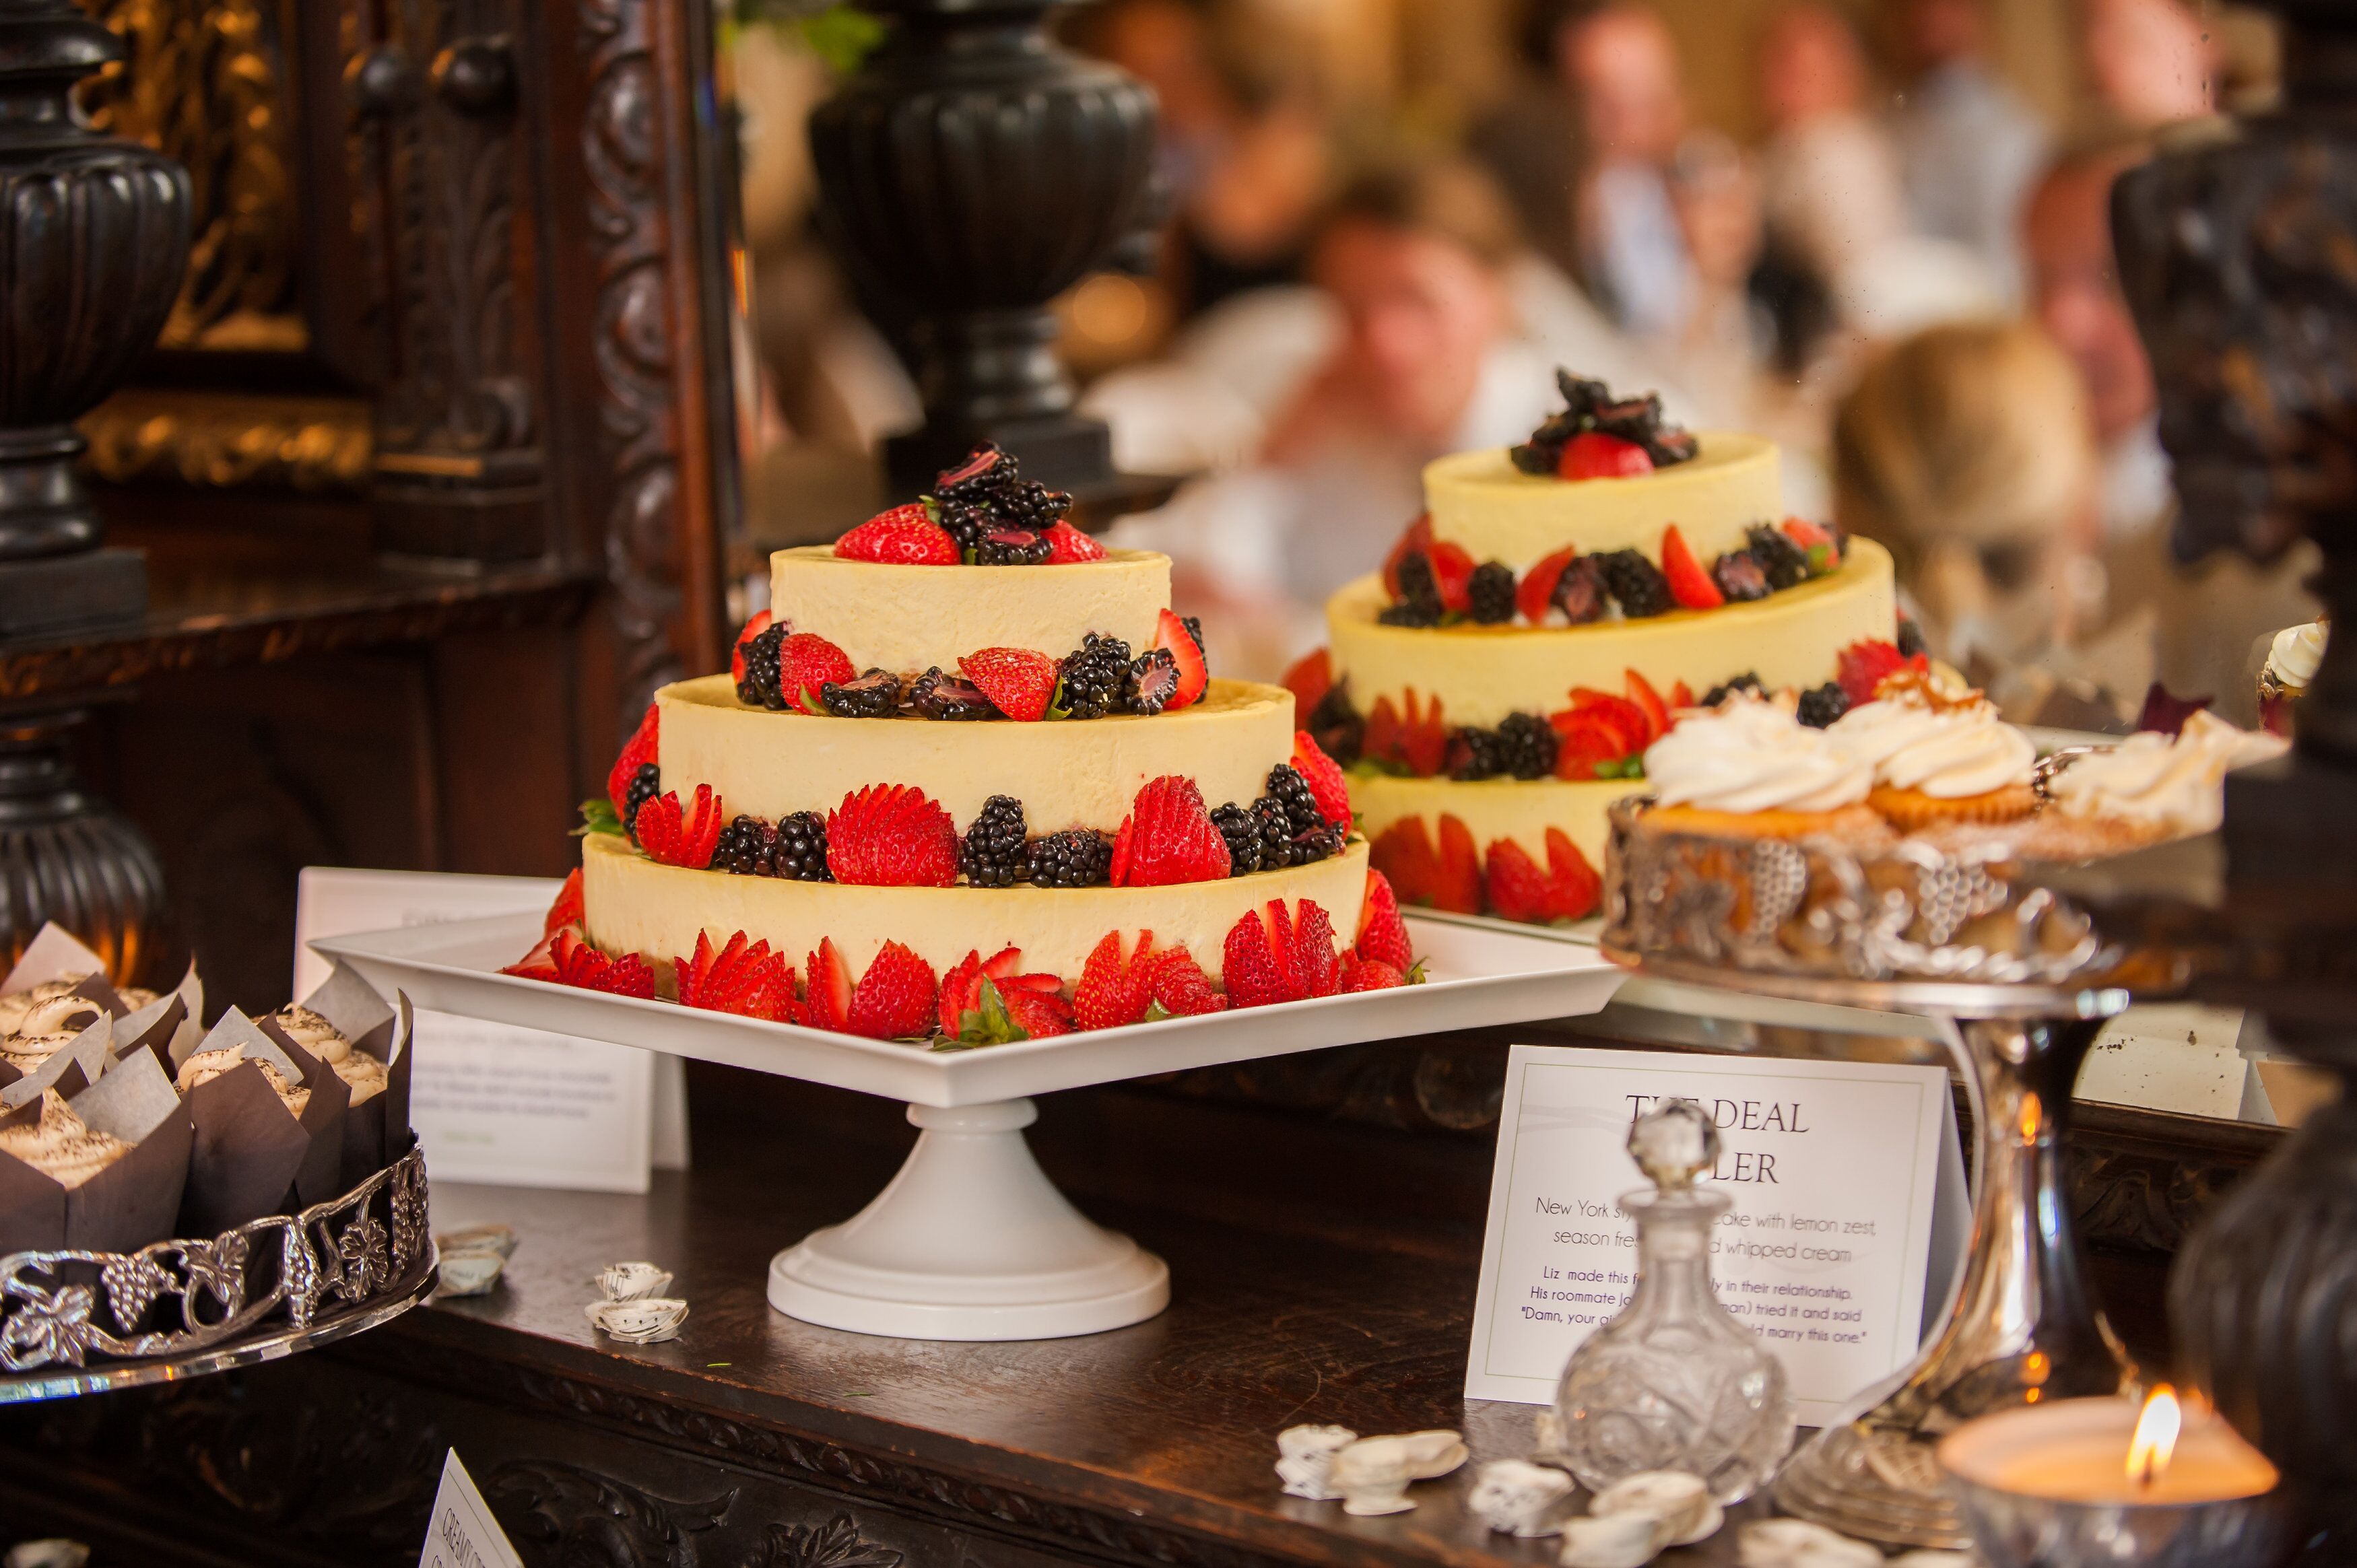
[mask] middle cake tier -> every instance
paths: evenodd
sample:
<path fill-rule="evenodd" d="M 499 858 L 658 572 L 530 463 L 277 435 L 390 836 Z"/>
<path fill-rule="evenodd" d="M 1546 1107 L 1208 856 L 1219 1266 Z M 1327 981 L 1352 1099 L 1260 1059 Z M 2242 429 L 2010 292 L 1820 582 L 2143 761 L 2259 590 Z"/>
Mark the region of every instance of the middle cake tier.
<path fill-rule="evenodd" d="M 1208 806 L 1250 802 L 1265 792 L 1268 771 L 1293 755 L 1293 697 L 1283 688 L 1214 678 L 1200 701 L 1179 712 L 1063 722 L 957 722 L 909 717 L 862 719 L 768 711 L 741 703 L 728 676 L 710 676 L 675 683 L 659 692 L 662 788 L 687 798 L 699 784 L 709 785 L 730 811 L 774 820 L 799 811 L 826 811 L 853 791 L 876 784 L 912 785 L 941 804 L 963 831 L 994 794 L 1022 800 L 1029 831 L 1038 835 L 1083 826 L 1110 833 L 1119 826 L 1143 784 L 1175 774 L 1194 780 Z"/>

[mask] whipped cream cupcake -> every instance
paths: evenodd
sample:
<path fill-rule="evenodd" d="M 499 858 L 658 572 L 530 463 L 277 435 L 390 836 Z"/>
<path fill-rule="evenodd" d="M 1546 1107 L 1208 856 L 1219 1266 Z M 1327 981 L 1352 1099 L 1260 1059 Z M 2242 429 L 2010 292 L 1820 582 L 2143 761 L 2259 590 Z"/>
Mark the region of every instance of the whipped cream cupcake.
<path fill-rule="evenodd" d="M 220 1078 L 247 1060 L 242 1043 L 223 1048 L 192 1053 L 180 1066 L 175 1082 L 175 1089 L 184 1096 L 198 1087 Z M 290 1114 L 299 1119 L 307 1107 L 311 1090 L 305 1085 L 290 1083 L 271 1061 L 255 1058 L 254 1063 Z"/>
<path fill-rule="evenodd" d="M 2147 731 L 2078 759 L 2054 776 L 2048 788 L 2055 814 L 2082 822 L 2128 830 L 2132 835 L 2147 842 L 2213 831 L 2222 822 L 2222 788 L 2228 771 L 2284 754 L 2288 744 L 2279 736 L 2244 731 L 2205 711 L 2194 713 L 2176 737 Z"/>
<path fill-rule="evenodd" d="M 1999 718 L 1996 709 L 1975 691 L 1949 692 L 1920 680 L 1886 681 L 1876 700 L 1851 709 L 1824 732 L 1830 746 L 1871 770 L 1873 780 L 1867 803 L 1902 832 L 1950 822 L 2005 822 L 2029 816 L 2040 803 L 2034 786 L 2036 752 L 2029 737 Z"/>
<path fill-rule="evenodd" d="M 1657 805 L 1642 819 L 1648 826 L 1662 831 L 1787 838 L 1820 833 L 1874 836 L 1882 831 L 1880 819 L 1864 805 L 1873 779 L 1870 768 L 1832 746 L 1825 732 L 1799 725 L 1789 703 L 1738 695 L 1713 710 L 1690 714 L 1644 754 L 1645 774 Z"/>
<path fill-rule="evenodd" d="M 385 1090 L 389 1075 L 385 1064 L 365 1052 L 356 1049 L 351 1041 L 321 1014 L 296 1004 L 281 1009 L 271 1017 L 289 1037 L 324 1063 L 350 1088 L 350 1102 L 356 1106 Z"/>
<path fill-rule="evenodd" d="M 55 1089 L 42 1091 L 38 1117 L 0 1124 L 0 1150 L 43 1172 L 63 1187 L 77 1188 L 129 1152 L 131 1144 L 87 1125 Z"/>
<path fill-rule="evenodd" d="M 2283 629 L 2275 635 L 2258 680 L 2258 694 L 2263 723 L 2267 730 L 2277 735 L 2289 734 L 2292 712 L 2315 676 L 2329 640 L 2330 623 L 2322 619 Z"/>

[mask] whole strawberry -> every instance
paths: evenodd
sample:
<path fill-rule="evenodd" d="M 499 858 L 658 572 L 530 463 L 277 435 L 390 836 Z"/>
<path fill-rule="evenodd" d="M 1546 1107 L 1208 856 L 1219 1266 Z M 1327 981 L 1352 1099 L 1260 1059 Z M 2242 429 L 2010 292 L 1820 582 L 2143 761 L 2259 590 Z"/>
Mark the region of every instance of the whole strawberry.
<path fill-rule="evenodd" d="M 849 794 L 827 818 L 827 865 L 835 882 L 846 885 L 951 886 L 957 876 L 958 838 L 948 812 L 918 789 L 901 785 L 876 785 Z"/>
<path fill-rule="evenodd" d="M 938 1024 L 938 982 L 934 972 L 920 957 L 899 942 L 887 940 L 853 991 L 843 1031 L 876 1039 L 930 1037 Z"/>

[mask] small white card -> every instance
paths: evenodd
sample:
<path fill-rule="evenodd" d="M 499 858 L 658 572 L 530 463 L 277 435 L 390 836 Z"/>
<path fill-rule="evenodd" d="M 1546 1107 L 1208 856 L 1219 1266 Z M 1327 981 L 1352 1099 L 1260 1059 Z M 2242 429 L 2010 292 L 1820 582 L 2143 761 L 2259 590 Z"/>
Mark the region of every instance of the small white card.
<path fill-rule="evenodd" d="M 687 1139 L 683 1064 L 673 1056 L 424 1010 L 416 1014 L 411 1112 L 436 1179 L 642 1194 L 650 1186 L 650 1168 L 685 1168 Z M 300 999 L 326 978 L 331 966 L 307 946 L 314 939 L 491 915 L 546 911 L 562 884 L 545 879 L 308 867 L 299 876 L 294 995 Z"/>
<path fill-rule="evenodd" d="M 1616 1208 L 1619 1196 L 1647 1185 L 1625 1150 L 1630 1123 L 1659 1097 L 1690 1098 L 1713 1113 L 1723 1148 L 1711 1185 L 1735 1200 L 1714 1239 L 1711 1270 L 1717 1296 L 1784 1361 L 1802 1424 L 1819 1424 L 1912 1359 L 1926 1326 L 1927 1264 L 1934 1308 L 1943 1302 L 1970 1227 L 1949 1077 L 1943 1068 L 1581 1047 L 1513 1046 L 1510 1056 L 1466 1386 L 1467 1397 L 1546 1403 L 1572 1351 L 1627 1303 L 1634 1273 L 1634 1227 Z"/>
<path fill-rule="evenodd" d="M 491 1514 L 453 1447 L 447 1451 L 419 1562 L 419 1568 L 524 1568 L 521 1558 Z"/>

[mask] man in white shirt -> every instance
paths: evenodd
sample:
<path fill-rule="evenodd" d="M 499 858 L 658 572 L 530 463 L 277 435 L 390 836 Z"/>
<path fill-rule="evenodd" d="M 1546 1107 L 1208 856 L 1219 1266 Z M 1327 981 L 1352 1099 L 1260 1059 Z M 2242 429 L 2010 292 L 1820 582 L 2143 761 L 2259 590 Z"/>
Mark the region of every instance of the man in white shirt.
<path fill-rule="evenodd" d="M 2023 198 L 2046 160 L 2047 129 L 2023 99 L 1993 70 L 1985 57 L 1986 0 L 1910 0 L 1902 17 L 1901 42 L 1917 74 L 1897 101 L 1889 121 L 1900 152 L 1908 208 L 1919 232 L 1963 244 L 1979 257 L 2007 303 L 2018 301 L 2022 285 L 2019 224 Z"/>

